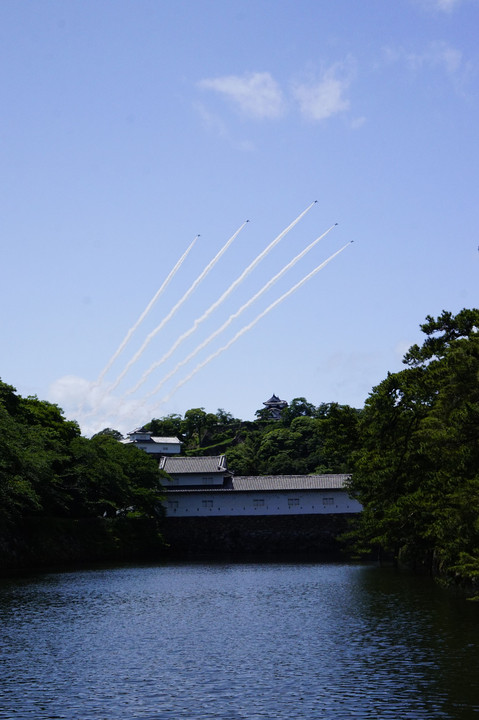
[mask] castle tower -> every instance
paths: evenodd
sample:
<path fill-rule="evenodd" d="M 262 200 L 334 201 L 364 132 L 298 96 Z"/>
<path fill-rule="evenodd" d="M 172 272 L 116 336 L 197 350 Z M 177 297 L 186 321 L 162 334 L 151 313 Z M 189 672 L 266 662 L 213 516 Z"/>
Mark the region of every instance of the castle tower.
<path fill-rule="evenodd" d="M 282 411 L 288 404 L 286 401 L 282 400 L 277 396 L 274 393 L 271 398 L 263 403 L 270 412 L 271 418 L 274 420 L 280 420 Z"/>

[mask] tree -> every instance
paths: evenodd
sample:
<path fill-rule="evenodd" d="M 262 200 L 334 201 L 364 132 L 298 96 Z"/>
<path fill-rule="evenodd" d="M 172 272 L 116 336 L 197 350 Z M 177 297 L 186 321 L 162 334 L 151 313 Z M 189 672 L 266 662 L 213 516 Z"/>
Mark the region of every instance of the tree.
<path fill-rule="evenodd" d="M 293 433 L 290 429 L 277 426 L 262 435 L 260 444 L 257 453 L 259 474 L 295 474 L 298 472 L 297 467 L 297 444 L 300 437 L 299 433 Z"/>
<path fill-rule="evenodd" d="M 208 429 L 215 425 L 218 421 L 217 416 L 211 413 L 206 413 L 204 408 L 194 408 L 187 411 L 184 416 L 184 420 L 181 425 L 181 428 L 185 438 L 188 448 L 192 449 L 201 447 L 203 439 Z"/>
<path fill-rule="evenodd" d="M 235 420 L 230 412 L 228 412 L 222 408 L 218 408 L 216 414 L 217 420 L 219 424 L 220 424 L 226 425 L 236 421 Z"/>
<path fill-rule="evenodd" d="M 277 421 L 272 421 L 270 408 L 269 409 L 265 407 L 259 409 L 255 411 L 256 421 L 259 422 L 266 422 L 268 423 L 275 422 Z"/>
<path fill-rule="evenodd" d="M 57 405 L 44 401 L 40 401 L 35 395 L 20 399 L 18 417 L 23 421 L 26 459 L 29 474 L 32 478 L 33 486 L 40 500 L 44 514 L 56 515 L 66 513 L 68 508 L 69 496 L 64 487 L 62 477 L 71 460 L 70 449 L 70 442 L 81 434 L 77 422 L 66 420 L 61 409 Z"/>
<path fill-rule="evenodd" d="M 286 426 L 289 426 L 294 419 L 298 417 L 314 417 L 316 413 L 316 409 L 314 405 L 310 403 L 303 397 L 299 397 L 292 400 L 287 407 L 284 408 L 281 413 L 281 423 Z"/>
<path fill-rule="evenodd" d="M 426 318 L 426 322 L 420 326 L 422 331 L 428 336 L 421 347 L 416 344 L 411 347 L 404 357 L 403 362 L 412 367 L 424 366 L 432 359 L 441 359 L 455 341 L 462 339 L 470 339 L 476 336 L 479 330 L 479 309 L 463 309 L 454 317 L 451 312 L 445 311 L 436 319 L 429 315 Z"/>
<path fill-rule="evenodd" d="M 321 449 L 319 461 L 314 470 L 319 473 L 350 473 L 352 468 L 352 455 L 358 447 L 359 440 L 358 427 L 361 411 L 346 405 L 335 403 L 323 404 L 317 408 L 318 437 Z"/>
<path fill-rule="evenodd" d="M 0 404 L 10 416 L 14 417 L 17 414 L 20 403 L 20 397 L 16 393 L 16 389 L 12 386 L 5 383 L 0 379 Z"/>
<path fill-rule="evenodd" d="M 228 463 L 228 468 L 237 475 L 242 475 L 246 476 L 250 475 L 254 476 L 258 475 L 258 469 L 259 463 L 257 455 L 257 444 L 256 437 L 251 434 L 247 434 L 240 443 L 227 450 L 226 454 Z"/>
<path fill-rule="evenodd" d="M 315 473 L 322 462 L 323 442 L 320 432 L 320 422 L 315 418 L 308 415 L 299 415 L 292 420 L 289 430 L 295 436 L 295 443 L 296 473 L 303 474 Z"/>
<path fill-rule="evenodd" d="M 162 478 L 167 478 L 166 473 L 158 468 L 158 462 L 143 451 L 131 445 L 120 445 L 122 469 L 128 480 L 128 508 L 133 508 L 135 513 L 145 517 L 158 518 L 163 516 L 163 507 L 161 503 L 163 496 Z"/>
<path fill-rule="evenodd" d="M 159 471 L 157 462 L 146 453 L 131 445 L 126 445 L 118 441 L 120 434 L 108 428 L 89 439 L 82 437 L 77 424 L 67 420 L 57 406 L 34 397 L 21 398 L 12 387 L 0 382 L 0 536 L 3 551 L 2 562 L 16 563 L 22 559 L 22 554 L 50 560 L 48 548 L 58 541 L 59 533 L 64 533 L 66 554 L 84 552 L 88 556 L 92 546 L 104 548 L 100 551 L 109 553 L 115 548 L 135 552 L 158 546 L 159 517 L 163 515 L 161 477 L 166 475 Z M 94 523 L 76 523 L 80 519 L 96 518 Z M 88 540 L 90 526 L 95 539 L 91 547 Z M 137 517 L 149 519 L 147 523 L 131 522 Z M 87 537 L 77 534 L 79 526 L 85 529 Z"/>
<path fill-rule="evenodd" d="M 182 440 L 182 419 L 180 415 L 176 414 L 171 414 L 158 419 L 153 419 L 145 425 L 145 429 L 150 432 L 155 436 L 164 437 L 177 437 Z"/>
<path fill-rule="evenodd" d="M 119 441 L 123 440 L 123 436 L 122 433 L 117 430 L 110 428 L 105 428 L 92 436 L 94 438 L 100 436 L 106 436 L 111 437 L 116 440 Z"/>
<path fill-rule="evenodd" d="M 28 462 L 30 455 L 29 451 L 30 437 L 26 438 L 25 433 L 29 430 L 13 418 L 5 408 L 15 409 L 15 404 L 8 390 L 8 400 L 1 399 L 5 396 L 3 383 L 0 383 L 0 518 L 2 525 L 16 521 L 24 512 L 35 512 L 41 509 L 40 499 L 34 487 L 35 479 L 35 470 Z"/>
<path fill-rule="evenodd" d="M 422 564 L 436 571 L 467 574 L 475 564 L 479 572 L 479 526 L 477 521 L 479 505 L 479 332 L 479 310 L 463 310 L 455 317 L 445 312 L 436 320 L 430 317 L 422 327 L 427 337 L 422 347 L 414 345 L 403 359 L 408 369 L 390 375 L 373 390 L 366 404 L 359 426 L 360 448 L 356 453 L 352 490 L 365 507 L 361 517 L 359 542 L 383 547 L 412 564 Z"/>
<path fill-rule="evenodd" d="M 160 504 L 162 489 L 160 477 L 166 475 L 159 471 L 157 462 L 143 451 L 133 446 L 120 443 L 110 435 L 99 433 L 90 440 L 82 437 L 76 438 L 72 443 L 71 449 L 73 461 L 65 473 L 63 479 L 69 494 L 69 514 L 74 517 L 97 516 L 114 517 L 132 512 L 150 517 L 157 517 L 161 512 Z"/>

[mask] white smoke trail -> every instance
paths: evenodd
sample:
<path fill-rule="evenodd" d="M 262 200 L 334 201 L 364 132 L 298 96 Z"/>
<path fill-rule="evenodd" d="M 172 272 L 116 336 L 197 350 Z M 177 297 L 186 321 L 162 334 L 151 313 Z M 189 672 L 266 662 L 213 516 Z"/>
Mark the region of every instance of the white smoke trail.
<path fill-rule="evenodd" d="M 126 347 L 132 336 L 146 317 L 156 302 L 167 288 L 169 284 L 180 268 L 188 255 L 193 248 L 199 236 L 197 234 L 193 240 L 179 259 L 137 320 L 134 324 L 128 331 L 126 335 L 116 350 L 100 373 L 96 381 L 90 384 L 88 389 L 90 394 L 100 386 L 105 376 L 112 366 L 115 361 Z M 85 399 L 79 407 L 78 412 L 81 416 L 85 403 Z"/>
<path fill-rule="evenodd" d="M 112 392 L 119 384 L 133 364 L 140 358 L 151 341 L 161 330 L 187 300 L 202 281 L 216 264 L 248 222 L 246 220 L 240 227 L 229 239 L 216 255 L 203 270 L 183 296 L 162 320 L 159 325 L 150 332 L 139 349 L 135 354 L 128 362 L 123 370 L 111 386 L 109 387 L 107 392 Z"/>
<path fill-rule="evenodd" d="M 251 329 L 264 317 L 271 311 L 302 286 L 349 246 L 352 241 L 346 244 L 313 270 L 259 314 L 256 318 L 240 330 L 223 346 L 213 353 L 200 363 L 184 378 L 172 389 L 168 395 L 163 398 L 160 405 L 170 400 L 174 393 L 181 387 L 194 377 L 193 376 L 208 364 L 214 359 L 227 350 L 243 335 Z"/>
<path fill-rule="evenodd" d="M 136 385 L 128 390 L 124 395 L 127 396 L 137 391 L 144 383 L 152 372 L 169 358 L 182 342 L 194 333 L 201 323 L 209 317 L 224 301 L 244 280 L 261 261 L 307 213 L 318 201 L 314 201 L 257 256 L 228 288 L 200 317 L 196 319 L 191 327 L 179 337 L 167 352 L 160 360 L 155 362 L 145 371 Z"/>
<path fill-rule="evenodd" d="M 167 381 L 178 372 L 178 370 L 189 362 L 203 349 L 208 345 L 248 308 L 267 291 L 288 271 L 298 262 L 338 224 L 336 223 L 317 238 L 298 254 L 272 278 L 255 294 L 226 320 L 222 325 L 203 341 L 185 358 L 181 361 L 166 375 L 165 375 L 154 389 L 144 397 L 143 402 L 145 402 L 151 397 L 156 394 Z M 165 361 L 172 353 L 176 345 L 159 361 L 158 365 Z"/>
<path fill-rule="evenodd" d="M 160 287 L 150 301 L 133 326 L 129 330 L 119 346 L 99 375 L 94 386 L 100 385 L 106 374 L 120 354 L 125 348 L 132 336 L 149 313 L 156 302 L 164 292 L 194 246 L 199 236 L 197 235 L 175 265 L 170 272 Z"/>

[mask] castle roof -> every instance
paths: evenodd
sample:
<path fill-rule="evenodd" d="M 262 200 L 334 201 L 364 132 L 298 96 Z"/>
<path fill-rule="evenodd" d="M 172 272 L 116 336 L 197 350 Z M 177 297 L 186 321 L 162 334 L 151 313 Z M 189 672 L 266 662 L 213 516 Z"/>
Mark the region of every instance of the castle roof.
<path fill-rule="evenodd" d="M 123 444 L 142 443 L 147 443 L 174 445 L 178 444 L 181 445 L 182 443 L 177 437 L 173 437 L 153 436 L 150 433 L 142 431 L 136 431 L 128 433 L 128 438 L 121 441 Z M 145 437 L 138 438 L 134 438 L 133 435 L 142 435 Z"/>
<path fill-rule="evenodd" d="M 160 468 L 169 474 L 222 473 L 223 474 L 227 473 L 227 464 L 225 455 L 218 456 L 188 457 L 165 457 L 160 460 Z"/>
<path fill-rule="evenodd" d="M 278 406 L 285 407 L 288 403 L 285 401 L 280 399 L 277 395 L 273 394 L 271 398 L 263 403 L 266 406 Z"/>
<path fill-rule="evenodd" d="M 350 474 L 323 474 L 321 475 L 279 475 L 257 476 L 233 476 L 228 478 L 222 486 L 214 486 L 198 488 L 171 488 L 171 493 L 192 492 L 198 493 L 223 492 L 262 492 L 331 490 L 346 490 Z M 185 459 L 183 458 L 171 458 L 168 460 Z M 165 490 L 170 491 L 170 487 L 166 486 Z"/>
<path fill-rule="evenodd" d="M 238 476 L 232 478 L 233 489 L 239 491 L 266 491 L 289 490 L 325 490 L 344 489 L 350 476 L 346 474 L 323 474 L 321 475 L 279 475 L 257 476 Z"/>

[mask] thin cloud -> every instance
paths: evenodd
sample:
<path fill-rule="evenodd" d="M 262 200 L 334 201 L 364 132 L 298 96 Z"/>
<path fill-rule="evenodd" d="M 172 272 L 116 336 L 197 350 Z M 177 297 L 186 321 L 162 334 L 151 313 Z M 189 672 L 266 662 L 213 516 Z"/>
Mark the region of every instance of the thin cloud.
<path fill-rule="evenodd" d="M 106 427 L 111 427 L 123 433 L 133 429 L 138 423 L 138 410 L 136 402 L 124 403 L 119 397 L 101 393 L 101 389 L 82 377 L 68 375 L 57 379 L 49 386 L 48 399 L 62 408 L 67 419 L 74 419 L 78 421 L 83 435 L 89 436 Z M 146 406 L 142 409 L 143 417 L 153 417 L 151 406 Z M 79 410 L 83 405 L 84 411 Z"/>
<path fill-rule="evenodd" d="M 319 82 L 304 84 L 297 84 L 293 89 L 293 95 L 299 104 L 300 110 L 303 116 L 309 120 L 320 121 L 328 118 L 334 115 L 349 109 L 350 103 L 347 97 L 345 96 L 350 84 L 349 78 L 341 78 L 339 75 L 339 66 L 334 66 L 326 71 Z"/>
<path fill-rule="evenodd" d="M 242 113 L 250 117 L 261 119 L 272 119 L 281 116 L 284 111 L 284 101 L 282 92 L 278 84 L 269 72 L 258 72 L 239 76 L 232 75 L 201 80 L 197 85 L 202 89 L 215 91 L 229 98 L 239 109 Z"/>
<path fill-rule="evenodd" d="M 421 9 L 431 13 L 451 14 L 467 3 L 473 4 L 477 4 L 478 0 L 410 0 L 411 3 Z"/>
<path fill-rule="evenodd" d="M 436 10 L 441 12 L 450 13 L 454 11 L 462 2 L 462 0 L 427 0 L 427 4 L 431 9 Z"/>
<path fill-rule="evenodd" d="M 236 139 L 230 132 L 228 128 L 221 118 L 217 115 L 212 113 L 201 104 L 196 104 L 195 107 L 201 118 L 206 129 L 214 133 L 223 140 L 229 143 L 234 147 L 241 151 L 247 152 L 251 152 L 256 149 L 254 144 L 249 140 Z"/>
<path fill-rule="evenodd" d="M 366 117 L 362 116 L 359 116 L 361 117 L 354 118 L 351 123 L 351 127 L 353 130 L 361 128 L 366 122 Z"/>
<path fill-rule="evenodd" d="M 383 59 L 386 64 L 401 63 L 414 73 L 435 72 L 444 75 L 459 94 L 464 94 L 474 72 L 472 63 L 466 59 L 461 51 L 445 42 L 431 42 L 419 51 L 408 50 L 403 47 L 394 48 L 388 47 L 383 49 Z"/>
<path fill-rule="evenodd" d="M 456 8 L 460 4 L 460 0 L 436 0 L 435 4 L 438 9 L 446 12 L 450 12 Z"/>
<path fill-rule="evenodd" d="M 457 74 L 463 66 L 463 57 L 461 52 L 443 42 L 436 42 L 430 44 L 422 53 L 407 53 L 406 56 L 407 63 L 412 70 L 419 70 L 425 67 L 430 68 L 439 68 L 444 70 L 450 76 Z"/>
<path fill-rule="evenodd" d="M 209 130 L 213 131 L 221 137 L 229 139 L 229 135 L 225 124 L 219 116 L 211 112 L 201 104 L 197 103 L 195 107 L 201 118 L 205 127 Z"/>

